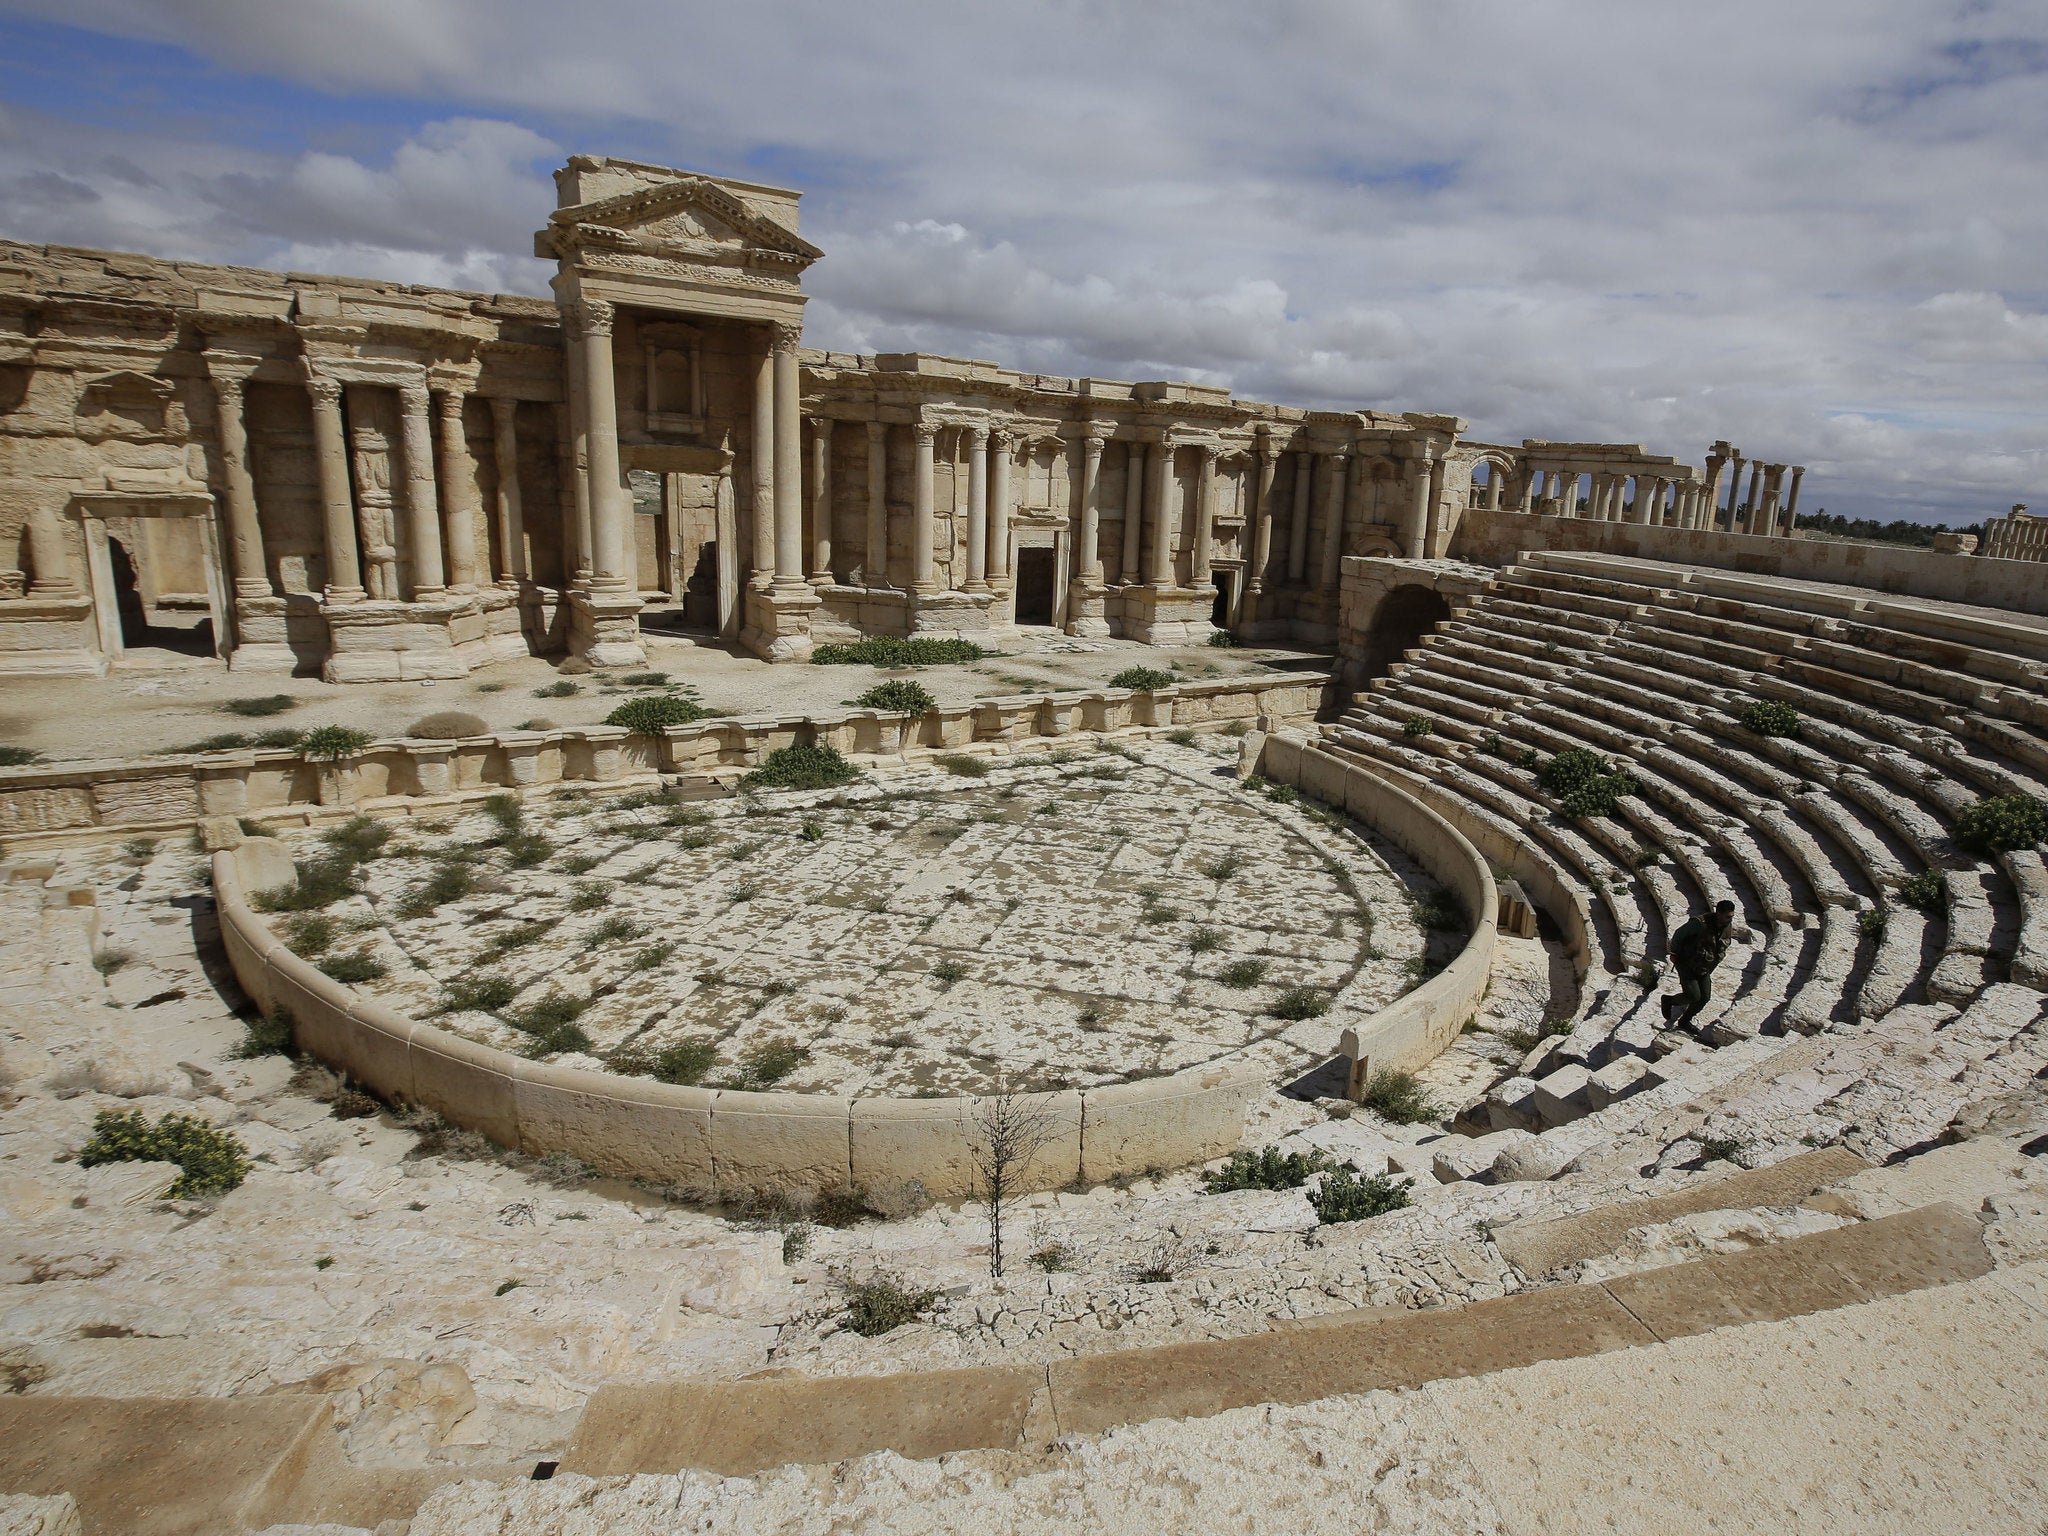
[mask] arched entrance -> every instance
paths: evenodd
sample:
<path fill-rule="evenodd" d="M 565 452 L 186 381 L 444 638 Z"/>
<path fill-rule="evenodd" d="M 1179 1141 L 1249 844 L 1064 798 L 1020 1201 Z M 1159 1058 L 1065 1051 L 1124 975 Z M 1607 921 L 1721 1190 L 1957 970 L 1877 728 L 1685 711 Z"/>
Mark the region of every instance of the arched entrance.
<path fill-rule="evenodd" d="M 1361 684 L 1383 675 L 1434 626 L 1451 617 L 1451 606 L 1439 592 L 1423 585 L 1405 584 L 1394 587 L 1380 602 L 1367 629 Z"/>

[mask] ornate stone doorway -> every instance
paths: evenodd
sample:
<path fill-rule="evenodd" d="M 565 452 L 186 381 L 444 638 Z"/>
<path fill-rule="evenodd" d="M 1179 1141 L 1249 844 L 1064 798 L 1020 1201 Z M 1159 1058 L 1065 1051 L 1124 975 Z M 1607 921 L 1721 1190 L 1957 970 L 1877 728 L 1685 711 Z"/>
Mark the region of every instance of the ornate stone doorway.
<path fill-rule="evenodd" d="M 202 490 L 176 490 L 159 494 L 118 492 L 82 493 L 72 502 L 84 535 L 89 589 L 98 646 L 110 663 L 127 668 L 223 663 L 230 647 L 225 572 L 214 525 L 213 498 Z"/>

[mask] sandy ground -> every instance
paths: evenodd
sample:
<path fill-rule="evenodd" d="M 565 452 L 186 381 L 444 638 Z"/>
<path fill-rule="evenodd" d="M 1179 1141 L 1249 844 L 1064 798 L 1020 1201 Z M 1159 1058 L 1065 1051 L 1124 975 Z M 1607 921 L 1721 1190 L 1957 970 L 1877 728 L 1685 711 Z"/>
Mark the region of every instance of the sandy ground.
<path fill-rule="evenodd" d="M 157 670 L 118 670 L 103 678 L 18 678 L 0 683 L 0 743 L 33 749 L 50 762 L 116 758 L 179 750 L 217 733 L 337 723 L 395 737 L 428 713 L 457 710 L 476 714 L 495 732 L 542 721 L 556 727 L 599 723 L 627 694 L 619 673 L 566 677 L 558 658 L 525 657 L 492 665 L 468 680 L 332 685 L 315 678 L 231 674 L 216 666 L 186 663 Z M 1122 640 L 1086 641 L 1042 629 L 1002 641 L 1000 654 L 976 663 L 920 668 L 915 674 L 942 704 L 1036 692 L 1100 687 L 1124 667 L 1141 664 L 1199 680 L 1233 677 L 1277 667 L 1315 667 L 1321 658 L 1298 650 L 1152 647 Z M 738 715 L 800 715 L 840 709 L 879 679 L 906 674 L 864 666 L 772 665 L 723 645 L 649 633 L 647 670 L 694 687 L 707 709 Z M 228 701 L 281 694 L 298 702 L 276 716 L 251 720 L 226 711 Z M 534 691 L 566 681 L 576 684 L 575 695 L 539 698 Z"/>

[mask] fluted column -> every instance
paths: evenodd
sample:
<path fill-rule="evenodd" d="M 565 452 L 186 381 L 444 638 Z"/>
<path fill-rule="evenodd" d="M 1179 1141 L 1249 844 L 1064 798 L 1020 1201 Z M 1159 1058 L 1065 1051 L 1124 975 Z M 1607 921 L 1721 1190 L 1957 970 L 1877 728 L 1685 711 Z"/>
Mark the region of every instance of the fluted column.
<path fill-rule="evenodd" d="M 1432 448 L 1424 443 L 1421 457 L 1415 461 L 1415 483 L 1403 531 L 1403 550 L 1408 559 L 1422 559 L 1427 557 L 1429 502 L 1432 462 Z"/>
<path fill-rule="evenodd" d="M 338 380 L 316 376 L 307 382 L 312 409 L 317 478 L 321 501 L 327 581 L 324 599 L 332 606 L 362 601 L 367 595 L 362 584 L 354 508 L 349 477 L 348 452 L 342 406 L 343 386 Z"/>
<path fill-rule="evenodd" d="M 1175 584 L 1174 579 L 1172 540 L 1175 444 L 1169 441 L 1156 446 L 1153 459 L 1152 516 L 1149 585 L 1162 590 L 1171 590 Z"/>
<path fill-rule="evenodd" d="M 607 301 L 587 300 L 582 303 L 582 347 L 591 524 L 591 590 L 613 592 L 631 590 L 636 583 L 629 576 L 627 564 L 627 501 L 621 472 L 612 337 L 616 308 Z"/>
<path fill-rule="evenodd" d="M 518 476 L 517 399 L 495 395 L 489 399 L 493 421 L 493 439 L 496 480 L 495 509 L 500 551 L 497 579 L 501 586 L 517 587 L 531 575 L 524 540 L 522 495 Z"/>
<path fill-rule="evenodd" d="M 63 528 L 54 508 L 40 504 L 32 513 L 28 525 L 31 578 L 27 591 L 32 595 L 54 597 L 78 596 L 80 590 L 73 575 Z"/>
<path fill-rule="evenodd" d="M 1079 577 L 1085 587 L 1101 586 L 1103 570 L 1100 554 L 1099 494 L 1099 468 L 1104 439 L 1100 433 L 1089 432 L 1081 441 L 1080 497 L 1081 501 Z"/>
<path fill-rule="evenodd" d="M 1131 584 L 1141 580 L 1141 545 L 1143 520 L 1146 444 L 1134 441 L 1126 444 L 1126 471 L 1123 533 L 1118 578 L 1120 583 Z"/>
<path fill-rule="evenodd" d="M 439 392 L 439 495 L 446 523 L 446 543 L 449 579 L 455 591 L 474 592 L 479 576 L 475 539 L 476 505 L 473 496 L 476 482 L 474 461 L 468 447 L 464 416 L 466 393 L 460 385 L 452 385 Z"/>
<path fill-rule="evenodd" d="M 1314 451 L 1305 449 L 1294 454 L 1295 463 L 1288 547 L 1288 580 L 1296 585 L 1304 582 L 1307 574 L 1307 535 L 1311 488 L 1316 457 Z"/>
<path fill-rule="evenodd" d="M 1325 457 L 1323 545 L 1317 573 L 1317 586 L 1334 593 L 1338 582 L 1345 521 L 1348 453 L 1336 452 Z"/>
<path fill-rule="evenodd" d="M 938 427 L 936 423 L 920 421 L 914 424 L 915 452 L 913 485 L 912 586 L 919 593 L 937 592 L 934 553 L 935 531 L 935 480 L 933 446 Z"/>
<path fill-rule="evenodd" d="M 779 323 L 773 327 L 775 586 L 787 590 L 805 585 L 803 567 L 801 490 L 802 486 L 798 365 L 799 327 Z"/>
<path fill-rule="evenodd" d="M 412 598 L 416 601 L 436 600 L 446 593 L 434 463 L 429 392 L 424 380 L 406 384 L 400 388 L 402 437 L 406 476 L 406 521 L 412 553 Z"/>
<path fill-rule="evenodd" d="M 1278 453 L 1271 445 L 1263 429 L 1258 436 L 1256 451 L 1256 471 L 1249 482 L 1253 501 L 1251 516 L 1253 530 L 1250 566 L 1244 597 L 1240 607 L 1240 624 L 1248 625 L 1257 620 L 1259 601 L 1263 594 L 1266 569 L 1270 559 L 1272 524 L 1271 492 L 1275 481 Z"/>
<path fill-rule="evenodd" d="M 812 551 L 812 570 L 809 580 L 813 586 L 827 586 L 833 583 L 832 557 L 831 441 L 834 421 L 827 417 L 812 417 L 811 422 Z"/>
<path fill-rule="evenodd" d="M 1011 567 L 1011 523 L 1010 456 L 1014 435 L 1005 427 L 993 427 L 990 431 L 989 501 L 990 513 L 989 557 L 989 579 L 991 587 L 1000 592 L 1009 590 L 1013 574 Z"/>
<path fill-rule="evenodd" d="M 266 598 L 273 595 L 273 586 L 269 578 L 252 474 L 248 461 L 243 375 L 215 374 L 212 379 L 217 402 L 230 549 L 237 598 Z"/>
<path fill-rule="evenodd" d="M 1198 588 L 1212 585 L 1214 490 L 1215 471 L 1220 451 L 1214 444 L 1202 444 L 1199 454 L 1196 519 L 1191 562 L 1190 585 Z"/>
<path fill-rule="evenodd" d="M 968 429 L 969 438 L 967 544 L 967 574 L 963 590 L 978 593 L 988 592 L 988 428 L 984 425 L 976 425 Z"/>
<path fill-rule="evenodd" d="M 863 573 L 866 587 L 887 587 L 887 424 L 876 419 L 866 423 L 867 443 L 867 505 Z"/>
<path fill-rule="evenodd" d="M 774 573 L 774 515 L 775 471 L 773 343 L 763 349 L 755 371 L 751 443 L 751 553 L 750 582 L 762 590 L 771 584 Z"/>

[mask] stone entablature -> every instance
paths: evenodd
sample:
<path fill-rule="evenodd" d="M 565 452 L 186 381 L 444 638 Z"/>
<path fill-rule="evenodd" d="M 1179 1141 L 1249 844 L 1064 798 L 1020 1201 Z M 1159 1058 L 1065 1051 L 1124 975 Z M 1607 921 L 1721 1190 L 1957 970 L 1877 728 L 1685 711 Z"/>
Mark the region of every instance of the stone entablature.
<path fill-rule="evenodd" d="M 1467 504 L 1490 511 L 1513 510 L 1527 513 L 1765 536 L 1794 536 L 1796 509 L 1805 467 L 1747 460 L 1725 440 L 1711 445 L 1703 470 L 1671 458 L 1648 454 L 1642 445 L 1568 443 L 1529 439 L 1517 448 L 1476 442 L 1461 444 L 1456 457 L 1474 481 Z M 1753 469 L 1746 498 L 1742 493 L 1741 474 L 1745 462 Z M 1725 504 L 1720 493 L 1723 470 L 1733 465 Z"/>

